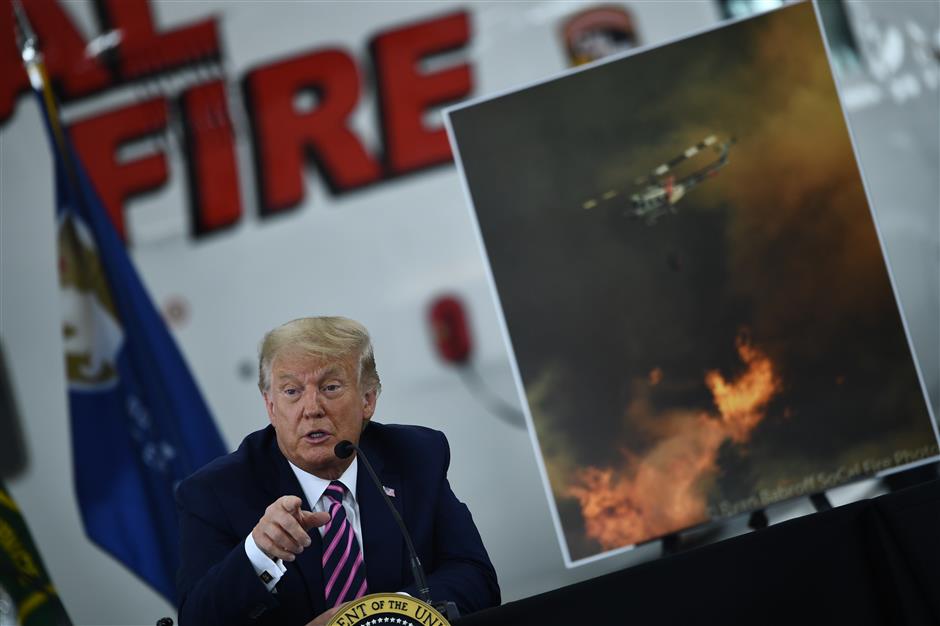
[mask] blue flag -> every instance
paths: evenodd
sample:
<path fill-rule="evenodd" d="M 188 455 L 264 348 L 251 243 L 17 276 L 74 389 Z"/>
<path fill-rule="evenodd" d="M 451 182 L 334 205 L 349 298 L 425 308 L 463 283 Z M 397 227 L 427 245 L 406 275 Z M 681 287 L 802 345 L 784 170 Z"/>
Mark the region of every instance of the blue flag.
<path fill-rule="evenodd" d="M 212 417 L 176 345 L 141 282 L 123 245 L 58 119 L 47 80 L 38 93 L 55 158 L 57 209 L 56 215 L 64 341 L 70 411 L 75 486 L 84 526 L 90 538 L 175 604 L 175 575 L 179 560 L 178 525 L 173 491 L 178 482 L 226 450 Z"/>

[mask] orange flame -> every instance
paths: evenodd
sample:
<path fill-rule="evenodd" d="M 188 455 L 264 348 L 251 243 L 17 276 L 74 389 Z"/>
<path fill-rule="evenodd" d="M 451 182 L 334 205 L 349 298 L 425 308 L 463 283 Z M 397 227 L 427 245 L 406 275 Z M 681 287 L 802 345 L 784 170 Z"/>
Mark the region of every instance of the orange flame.
<path fill-rule="evenodd" d="M 648 381 L 651 386 L 655 386 L 661 382 L 663 377 L 663 372 L 661 368 L 656 367 L 650 371 L 648 377 Z"/>
<path fill-rule="evenodd" d="M 736 381 L 729 382 L 716 370 L 707 371 L 705 381 L 712 393 L 716 405 L 730 437 L 735 443 L 747 443 L 752 431 L 763 418 L 765 407 L 779 389 L 780 384 L 774 373 L 773 365 L 770 359 L 751 346 L 743 336 L 739 336 L 736 341 L 739 355 L 748 368 Z"/>
<path fill-rule="evenodd" d="M 715 370 L 705 373 L 705 382 L 711 391 L 718 414 L 678 410 L 656 420 L 665 433 L 656 444 L 640 458 L 628 455 L 624 468 L 585 467 L 576 471 L 574 483 L 564 492 L 579 501 L 585 522 L 586 535 L 607 549 L 633 544 L 693 525 L 707 519 L 706 488 L 717 472 L 717 451 L 726 440 L 740 445 L 748 441 L 753 430 L 765 416 L 766 406 L 781 387 L 770 359 L 750 344 L 743 335 L 737 339 L 738 354 L 748 368 L 738 377 L 730 382 Z"/>

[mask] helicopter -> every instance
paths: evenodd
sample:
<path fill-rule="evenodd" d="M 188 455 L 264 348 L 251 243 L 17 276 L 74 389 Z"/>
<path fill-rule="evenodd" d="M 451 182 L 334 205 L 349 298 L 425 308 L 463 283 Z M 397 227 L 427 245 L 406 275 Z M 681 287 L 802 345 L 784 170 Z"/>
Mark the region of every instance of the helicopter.
<path fill-rule="evenodd" d="M 635 218 L 644 220 L 646 224 L 652 226 L 662 215 L 678 213 L 676 204 L 692 189 L 710 177 L 717 175 L 718 171 L 727 164 L 731 146 L 736 142 L 733 137 L 724 142 L 719 142 L 716 135 L 710 135 L 701 142 L 688 148 L 677 156 L 653 169 L 649 175 L 636 180 L 634 185 L 642 188 L 630 195 L 630 204 L 627 214 Z M 675 176 L 672 172 L 678 165 L 707 149 L 711 149 L 718 153 L 717 159 L 708 164 L 680 177 Z M 608 201 L 620 195 L 616 190 L 610 190 L 601 195 L 602 200 Z M 591 199 L 582 204 L 584 209 L 591 209 L 599 204 L 598 199 Z"/>

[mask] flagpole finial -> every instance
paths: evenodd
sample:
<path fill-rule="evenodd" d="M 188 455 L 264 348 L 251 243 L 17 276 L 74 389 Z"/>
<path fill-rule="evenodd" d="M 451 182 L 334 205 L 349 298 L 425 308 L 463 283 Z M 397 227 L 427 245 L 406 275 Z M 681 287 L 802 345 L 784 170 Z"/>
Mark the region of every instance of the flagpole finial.
<path fill-rule="evenodd" d="M 38 49 L 36 45 L 37 41 L 35 34 L 23 8 L 20 0 L 12 0 L 11 4 L 14 14 L 16 42 L 22 58 L 24 62 L 29 63 L 33 61 L 39 53 Z"/>
<path fill-rule="evenodd" d="M 37 38 L 20 0 L 10 0 L 14 15 L 14 29 L 16 41 L 22 59 L 31 83 L 34 89 L 43 90 L 45 81 L 41 67 L 42 57 L 37 44 Z"/>

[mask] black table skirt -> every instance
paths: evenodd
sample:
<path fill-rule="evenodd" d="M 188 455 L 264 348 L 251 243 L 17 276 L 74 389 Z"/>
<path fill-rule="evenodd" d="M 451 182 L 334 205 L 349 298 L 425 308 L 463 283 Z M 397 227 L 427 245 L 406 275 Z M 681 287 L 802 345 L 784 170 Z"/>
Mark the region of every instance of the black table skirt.
<path fill-rule="evenodd" d="M 934 481 L 789 521 L 757 531 L 470 615 L 455 621 L 455 626 L 477 626 L 563 624 L 567 626 L 619 624 L 879 624 L 940 624 L 940 481 Z"/>

